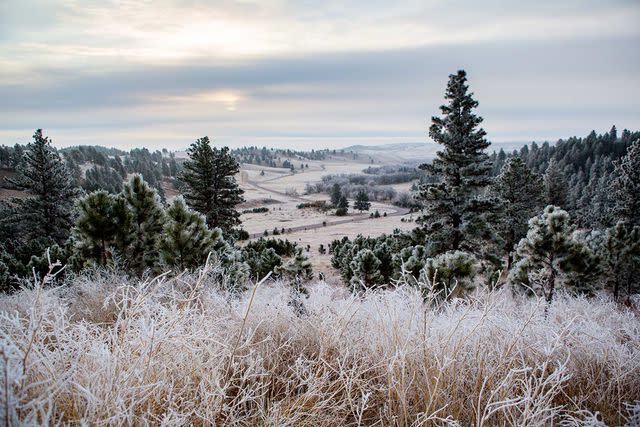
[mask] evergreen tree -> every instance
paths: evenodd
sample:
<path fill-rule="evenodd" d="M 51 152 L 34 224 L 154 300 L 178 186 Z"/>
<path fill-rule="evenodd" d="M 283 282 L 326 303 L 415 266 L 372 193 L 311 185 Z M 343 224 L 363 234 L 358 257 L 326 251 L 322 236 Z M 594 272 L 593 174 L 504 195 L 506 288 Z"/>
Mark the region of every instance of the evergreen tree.
<path fill-rule="evenodd" d="M 367 192 L 363 190 L 361 190 L 357 193 L 356 198 L 354 204 L 354 209 L 359 210 L 362 214 L 362 211 L 367 211 L 370 209 L 371 203 L 369 202 L 369 198 Z"/>
<path fill-rule="evenodd" d="M 375 255 L 373 251 L 369 249 L 363 249 L 357 253 L 357 254 L 350 263 L 350 267 L 353 273 L 350 283 L 352 290 L 361 290 L 373 288 L 383 284 L 383 278 L 379 271 L 381 262 Z"/>
<path fill-rule="evenodd" d="M 298 248 L 295 253 L 295 256 L 282 265 L 274 269 L 276 274 L 284 277 L 295 282 L 305 282 L 311 280 L 313 277 L 313 270 L 312 265 L 306 256 L 302 253 L 302 249 Z"/>
<path fill-rule="evenodd" d="M 614 182 L 614 191 L 616 198 L 614 210 L 617 217 L 635 226 L 640 226 L 640 139 L 631 145 L 628 150 L 626 155 L 618 162 L 615 165 L 616 178 Z"/>
<path fill-rule="evenodd" d="M 79 214 L 72 234 L 73 250 L 72 262 L 78 269 L 93 262 L 104 266 L 112 259 L 114 254 L 112 249 L 122 251 L 128 242 L 128 232 L 130 228 L 130 217 L 125 200 L 121 197 L 111 195 L 104 191 L 98 191 L 85 196 L 78 200 L 78 208 Z"/>
<path fill-rule="evenodd" d="M 633 226 L 627 222 L 619 221 L 615 227 L 607 229 L 600 252 L 602 260 L 602 269 L 605 285 L 612 292 L 615 299 L 619 299 L 621 295 L 621 291 L 625 290 L 627 303 L 629 302 L 631 295 L 640 292 L 640 226 Z"/>
<path fill-rule="evenodd" d="M 283 265 L 283 261 L 281 257 L 277 254 L 274 248 L 267 248 L 257 257 L 259 261 L 257 272 L 257 277 L 261 278 L 265 276 L 270 272 Z"/>
<path fill-rule="evenodd" d="M 204 216 L 189 209 L 186 205 L 182 197 L 177 197 L 166 211 L 166 222 L 164 228 L 164 232 L 160 238 L 159 245 L 161 258 L 164 264 L 170 267 L 176 267 L 182 270 L 194 268 L 204 264 L 209 254 L 222 239 L 220 230 L 216 229 L 212 231 L 208 229 Z"/>
<path fill-rule="evenodd" d="M 126 249 L 126 258 L 129 266 L 139 277 L 148 268 L 152 268 L 158 264 L 159 256 L 157 244 L 164 225 L 164 215 L 158 194 L 145 183 L 140 174 L 135 174 L 125 186 L 123 192 L 123 196 L 127 203 L 130 219 L 131 228 L 130 233 L 130 241 Z"/>
<path fill-rule="evenodd" d="M 117 171 L 108 166 L 93 166 L 92 168 L 86 171 L 85 179 L 82 185 L 83 189 L 89 192 L 104 190 L 112 194 L 116 194 L 122 191 L 123 185 L 123 178 Z"/>
<path fill-rule="evenodd" d="M 519 157 L 513 157 L 505 163 L 499 175 L 492 185 L 492 191 L 501 201 L 501 211 L 496 228 L 504 244 L 504 250 L 507 255 L 507 271 L 511 267 L 515 245 L 526 235 L 528 227 L 528 221 L 541 208 L 543 187 L 541 178 L 533 173 Z"/>
<path fill-rule="evenodd" d="M 342 196 L 340 185 L 338 183 L 334 183 L 332 187 L 331 194 L 331 202 L 332 206 L 337 207 L 338 207 L 339 204 Z"/>
<path fill-rule="evenodd" d="M 174 153 L 171 153 L 170 156 L 170 161 L 169 165 L 170 169 L 170 174 L 172 177 L 176 177 L 178 173 L 178 167 L 177 162 L 176 162 Z"/>
<path fill-rule="evenodd" d="M 596 260 L 587 246 L 572 237 L 573 230 L 568 213 L 560 208 L 551 205 L 546 207 L 542 214 L 534 217 L 529 221 L 529 229 L 525 238 L 521 239 L 517 248 L 517 253 L 520 259 L 510 274 L 510 282 L 531 284 L 531 274 L 535 273 L 540 280 L 541 290 L 547 302 L 551 303 L 556 290 L 558 279 L 562 279 L 562 284 L 567 284 L 571 274 L 580 275 L 585 279 L 595 272 L 597 264 Z M 576 284 L 584 288 L 587 284 L 584 279 Z"/>
<path fill-rule="evenodd" d="M 568 184 L 565 176 L 555 159 L 552 159 L 549 163 L 544 176 L 545 198 L 545 202 L 549 205 L 557 206 L 564 209 L 568 209 L 569 191 Z"/>
<path fill-rule="evenodd" d="M 476 274 L 480 269 L 480 264 L 476 258 L 471 254 L 461 251 L 450 251 L 431 258 L 426 259 L 424 267 L 424 274 L 426 281 L 430 286 L 422 291 L 429 293 L 438 300 L 450 299 L 454 297 L 463 297 L 469 294 L 474 288 L 474 284 L 473 280 Z"/>
<path fill-rule="evenodd" d="M 450 75 L 445 95 L 448 104 L 440 107 L 444 117 L 433 117 L 429 135 L 436 142 L 444 146 L 431 164 L 424 164 L 419 167 L 440 181 L 436 184 L 421 184 L 418 197 L 424 202 L 424 213 L 419 219 L 429 240 L 431 253 L 440 253 L 450 250 L 462 249 L 478 252 L 490 235 L 484 216 L 493 208 L 492 202 L 481 195 L 482 190 L 491 182 L 490 174 L 491 166 L 484 151 L 490 144 L 485 138 L 486 132 L 479 126 L 483 119 L 472 112 L 479 104 L 468 91 L 466 73 L 461 69 L 456 75 Z"/>
<path fill-rule="evenodd" d="M 240 224 L 240 214 L 234 207 L 243 201 L 242 196 L 243 192 L 238 186 L 234 176 L 239 172 L 239 166 L 236 160 L 229 153 L 228 147 L 218 148 L 212 148 L 209 139 L 206 135 L 192 144 L 188 150 L 189 160 L 185 161 L 180 179 L 185 183 L 185 200 L 191 208 L 203 214 L 209 227 L 219 227 L 226 233 L 230 233 L 233 226 Z"/>
<path fill-rule="evenodd" d="M 345 195 L 342 195 L 338 203 L 336 211 L 336 215 L 339 216 L 343 216 L 347 215 L 348 211 L 349 204 L 348 200 Z"/>
<path fill-rule="evenodd" d="M 349 205 L 349 203 L 347 197 L 344 195 L 342 195 L 338 204 L 338 208 L 348 209 Z"/>
<path fill-rule="evenodd" d="M 23 239 L 32 239 L 45 237 L 56 243 L 61 244 L 68 238 L 73 222 L 73 208 L 74 200 L 78 193 L 72 182 L 72 178 L 64 163 L 48 137 L 43 136 L 42 130 L 38 129 L 33 136 L 33 142 L 28 144 L 21 160 L 16 169 L 16 176 L 9 181 L 20 189 L 25 190 L 30 197 L 23 199 L 16 199 L 12 201 L 15 207 L 16 214 L 11 220 L 20 224 L 20 234 Z"/>

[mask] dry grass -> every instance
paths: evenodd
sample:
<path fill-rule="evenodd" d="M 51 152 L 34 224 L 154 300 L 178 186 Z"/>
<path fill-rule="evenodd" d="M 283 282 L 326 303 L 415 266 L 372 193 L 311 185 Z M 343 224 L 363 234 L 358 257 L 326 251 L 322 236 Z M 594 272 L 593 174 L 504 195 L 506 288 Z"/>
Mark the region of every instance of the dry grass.
<path fill-rule="evenodd" d="M 289 305 L 290 291 L 282 284 L 264 284 L 237 299 L 221 292 L 205 273 L 134 283 L 111 273 L 75 278 L 70 286 L 51 289 L 32 288 L 0 299 L 1 420 L 15 424 L 128 425 L 237 425 L 320 426 L 355 425 L 566 425 L 635 424 L 640 406 L 640 323 L 635 315 L 605 298 L 588 299 L 560 296 L 546 318 L 540 300 L 515 298 L 505 291 L 476 294 L 470 301 L 449 303 L 436 309 L 426 306 L 415 290 L 404 288 L 356 297 L 322 283 L 312 286 L 310 297 L 304 300 L 307 315 L 297 316 Z"/>

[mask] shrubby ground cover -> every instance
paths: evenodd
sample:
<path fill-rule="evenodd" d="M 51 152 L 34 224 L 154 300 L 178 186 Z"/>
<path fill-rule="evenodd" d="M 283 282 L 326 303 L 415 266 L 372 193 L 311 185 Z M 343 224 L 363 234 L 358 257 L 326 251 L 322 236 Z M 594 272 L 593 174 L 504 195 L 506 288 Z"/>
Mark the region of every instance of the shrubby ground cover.
<path fill-rule="evenodd" d="M 354 294 L 321 282 L 311 286 L 307 296 L 280 282 L 264 282 L 240 294 L 232 293 L 215 263 L 194 273 L 139 281 L 101 269 L 68 278 L 67 286 L 44 288 L 39 284 L 0 298 L 0 373 L 6 381 L 0 391 L 2 419 L 14 424 L 155 425 L 320 425 L 637 425 L 640 408 L 640 325 L 637 314 L 603 294 L 589 299 L 560 293 L 546 311 L 544 299 L 519 296 L 506 288 L 496 291 L 476 291 L 466 298 L 442 302 L 400 282 L 389 290 Z"/>

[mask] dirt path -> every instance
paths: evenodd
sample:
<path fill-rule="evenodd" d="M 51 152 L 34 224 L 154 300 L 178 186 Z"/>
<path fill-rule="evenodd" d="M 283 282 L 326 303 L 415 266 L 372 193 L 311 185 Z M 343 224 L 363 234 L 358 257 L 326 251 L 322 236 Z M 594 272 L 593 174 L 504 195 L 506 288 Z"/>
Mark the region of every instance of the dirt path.
<path fill-rule="evenodd" d="M 291 195 L 284 192 L 279 191 L 268 188 L 261 185 L 254 181 L 248 180 L 247 179 L 246 183 L 258 189 L 277 195 L 304 202 L 308 202 L 310 200 L 296 195 Z M 280 179 L 286 176 L 291 176 L 291 174 L 285 175 L 281 177 L 277 177 L 273 178 L 263 181 L 264 182 L 268 182 Z"/>

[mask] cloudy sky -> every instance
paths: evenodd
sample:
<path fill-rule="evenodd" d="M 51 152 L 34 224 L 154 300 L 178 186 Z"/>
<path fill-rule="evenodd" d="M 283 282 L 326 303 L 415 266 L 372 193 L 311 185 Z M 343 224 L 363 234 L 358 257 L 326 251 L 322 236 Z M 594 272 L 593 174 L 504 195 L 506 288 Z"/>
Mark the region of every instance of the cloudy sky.
<path fill-rule="evenodd" d="M 402 142 L 427 142 L 428 117 L 438 112 L 448 75 L 460 68 L 466 69 L 491 141 L 502 142 L 540 140 L 605 131 L 615 123 L 619 128 L 640 129 L 640 0 L 441 1 L 437 0 L 405 1 L 326 1 L 249 0 L 243 1 L 153 0 L 137 1 L 75 0 L 0 0 L 0 144 L 24 143 L 39 126 L 59 145 L 96 144 L 126 148 L 134 146 L 180 149 L 204 134 L 225 145 L 259 145 L 306 148 Z"/>

